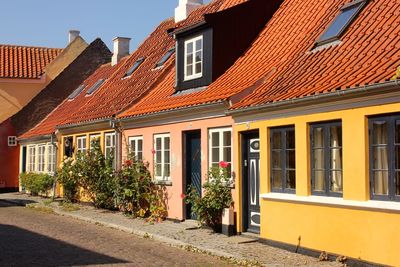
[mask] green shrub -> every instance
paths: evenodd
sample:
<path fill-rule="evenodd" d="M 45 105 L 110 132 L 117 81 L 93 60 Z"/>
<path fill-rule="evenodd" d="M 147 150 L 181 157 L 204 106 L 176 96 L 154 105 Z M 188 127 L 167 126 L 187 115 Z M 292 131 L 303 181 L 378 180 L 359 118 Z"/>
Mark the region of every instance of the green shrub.
<path fill-rule="evenodd" d="M 70 158 L 64 157 L 63 161 L 60 165 L 59 172 L 58 170 L 57 177 L 57 181 L 63 186 L 64 198 L 69 201 L 75 201 L 77 197 L 77 194 L 79 186 L 79 181 L 80 175 L 79 171 L 80 167 L 77 165 L 77 161 L 72 158 Z"/>
<path fill-rule="evenodd" d="M 51 176 L 47 174 L 38 173 L 34 173 L 30 172 L 31 173 L 22 173 L 20 176 L 21 186 L 28 190 L 32 195 L 45 194 L 47 195 L 48 191 L 52 188 L 54 180 L 55 179 Z"/>
<path fill-rule="evenodd" d="M 196 215 L 197 219 L 201 224 L 209 226 L 216 231 L 218 230 L 222 222 L 222 215 L 225 208 L 228 208 L 232 205 L 233 201 L 229 184 L 228 172 L 226 167 L 228 166 L 225 162 L 221 162 L 219 167 L 215 167 L 211 168 L 208 174 L 208 178 L 203 187 L 205 190 L 204 196 L 200 197 L 195 187 L 190 187 L 186 196 L 182 196 L 187 204 L 191 204 L 192 213 Z"/>

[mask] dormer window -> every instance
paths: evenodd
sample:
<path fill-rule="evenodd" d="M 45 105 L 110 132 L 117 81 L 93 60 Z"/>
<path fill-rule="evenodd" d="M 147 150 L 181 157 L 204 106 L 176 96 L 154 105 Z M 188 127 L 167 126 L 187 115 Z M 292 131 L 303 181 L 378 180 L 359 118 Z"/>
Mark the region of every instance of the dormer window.
<path fill-rule="evenodd" d="M 185 50 L 184 55 L 185 55 L 184 62 L 184 80 L 190 80 L 202 77 L 203 71 L 203 35 L 184 41 Z"/>
<path fill-rule="evenodd" d="M 140 57 L 126 73 L 125 73 L 124 77 L 126 77 L 131 76 L 134 71 L 142 64 L 145 59 L 146 58 L 142 57 L 141 58 Z"/>
<path fill-rule="evenodd" d="M 351 24 L 360 12 L 365 5 L 368 0 L 356 0 L 341 7 L 340 12 L 338 15 L 329 26 L 322 35 L 317 42 L 317 46 L 323 45 L 335 41 L 339 39 L 339 38 L 346 30 Z"/>
<path fill-rule="evenodd" d="M 89 88 L 86 94 L 86 96 L 90 96 L 91 95 L 103 84 L 105 80 L 104 79 L 100 79 L 90 88 Z"/>
<path fill-rule="evenodd" d="M 162 67 L 165 63 L 172 55 L 175 51 L 175 47 L 174 47 L 170 49 L 166 52 L 166 53 L 160 60 L 156 65 L 156 68 Z"/>
<path fill-rule="evenodd" d="M 72 100 L 76 98 L 82 91 L 85 87 L 85 85 L 81 84 L 83 85 L 81 85 L 72 92 L 68 97 L 69 100 Z"/>

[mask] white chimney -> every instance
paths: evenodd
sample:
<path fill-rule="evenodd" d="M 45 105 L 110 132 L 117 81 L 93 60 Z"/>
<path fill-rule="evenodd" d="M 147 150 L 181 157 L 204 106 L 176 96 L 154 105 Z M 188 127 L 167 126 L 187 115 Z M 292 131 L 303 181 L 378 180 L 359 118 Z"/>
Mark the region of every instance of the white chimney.
<path fill-rule="evenodd" d="M 121 59 L 122 58 L 128 55 L 129 55 L 129 45 L 131 38 L 121 37 L 115 37 L 113 40 L 113 50 L 112 63 L 111 61 L 112 66 L 116 65 Z"/>
<path fill-rule="evenodd" d="M 175 8 L 175 21 L 176 23 L 180 21 L 185 20 L 192 11 L 197 8 L 203 5 L 203 0 L 179 0 L 179 4 L 178 7 Z"/>
<path fill-rule="evenodd" d="M 69 43 L 73 42 L 80 34 L 80 31 L 78 30 L 70 30 L 69 33 Z"/>

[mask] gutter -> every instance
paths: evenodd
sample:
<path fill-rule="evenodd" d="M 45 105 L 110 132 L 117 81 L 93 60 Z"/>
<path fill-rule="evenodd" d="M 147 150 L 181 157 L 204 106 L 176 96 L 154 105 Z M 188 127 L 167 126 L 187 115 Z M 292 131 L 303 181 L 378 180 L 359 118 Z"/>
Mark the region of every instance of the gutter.
<path fill-rule="evenodd" d="M 271 109 L 283 108 L 287 106 L 296 105 L 300 105 L 311 104 L 318 101 L 320 103 L 321 100 L 335 100 L 340 98 L 344 96 L 355 96 L 360 95 L 366 93 L 377 93 L 382 91 L 374 91 L 380 89 L 387 91 L 390 91 L 394 89 L 400 89 L 400 79 L 395 80 L 382 82 L 369 85 L 360 86 L 353 89 L 342 90 L 334 92 L 326 93 L 298 98 L 280 101 L 278 102 L 268 103 L 256 106 L 247 107 L 239 109 L 226 111 L 225 113 L 227 116 L 234 115 L 245 114 L 265 111 Z"/>
<path fill-rule="evenodd" d="M 31 142 L 41 141 L 45 140 L 49 140 L 49 139 L 51 140 L 53 135 L 51 134 L 47 134 L 49 135 L 42 135 L 33 137 L 23 138 L 17 138 L 17 141 L 22 143 Z"/>
<path fill-rule="evenodd" d="M 58 126 L 55 128 L 61 130 L 69 129 L 77 127 L 90 125 L 100 123 L 109 123 L 110 119 L 108 118 L 104 119 L 89 121 L 78 123 L 69 124 Z"/>
<path fill-rule="evenodd" d="M 57 168 L 58 164 L 57 160 L 58 150 L 58 141 L 57 137 L 55 133 L 53 133 L 52 135 L 51 133 L 51 138 L 50 142 L 53 146 L 55 150 L 54 157 L 54 159 L 53 159 L 56 165 L 55 167 L 53 179 L 53 191 L 52 200 L 54 201 L 56 193 L 57 177 Z M 55 139 L 55 143 L 54 141 Z"/>

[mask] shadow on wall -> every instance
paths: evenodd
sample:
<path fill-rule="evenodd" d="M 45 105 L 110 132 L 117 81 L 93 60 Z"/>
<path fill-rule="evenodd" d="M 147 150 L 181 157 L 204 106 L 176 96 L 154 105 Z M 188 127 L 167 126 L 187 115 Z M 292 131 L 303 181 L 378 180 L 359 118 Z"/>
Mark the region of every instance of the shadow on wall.
<path fill-rule="evenodd" d="M 60 241 L 32 232 L 13 226 L 0 224 L 0 266 L 66 266 L 101 265 L 105 264 L 109 265 L 119 263 L 128 263 L 125 261 L 100 254 Z"/>

